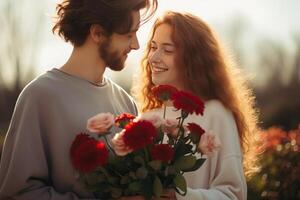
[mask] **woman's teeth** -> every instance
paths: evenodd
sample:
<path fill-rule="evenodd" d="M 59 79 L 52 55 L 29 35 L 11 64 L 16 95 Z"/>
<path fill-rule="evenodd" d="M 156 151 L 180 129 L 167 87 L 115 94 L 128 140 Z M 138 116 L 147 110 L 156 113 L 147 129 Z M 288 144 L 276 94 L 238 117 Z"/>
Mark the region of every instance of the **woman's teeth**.
<path fill-rule="evenodd" d="M 164 72 L 168 70 L 169 69 L 157 67 L 152 67 L 152 71 L 155 72 Z"/>

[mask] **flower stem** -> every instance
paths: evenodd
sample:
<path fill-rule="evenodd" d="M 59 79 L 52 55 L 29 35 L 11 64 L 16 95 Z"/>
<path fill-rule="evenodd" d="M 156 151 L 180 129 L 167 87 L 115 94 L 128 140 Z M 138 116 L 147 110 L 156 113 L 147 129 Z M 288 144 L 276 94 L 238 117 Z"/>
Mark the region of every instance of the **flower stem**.
<path fill-rule="evenodd" d="M 104 136 L 104 138 L 108 147 L 110 150 L 114 155 L 115 156 L 117 156 L 114 150 L 108 140 L 106 136 Z"/>
<path fill-rule="evenodd" d="M 144 147 L 143 150 L 144 150 L 146 162 L 150 161 L 149 160 L 148 148 L 146 147 Z"/>
<path fill-rule="evenodd" d="M 166 104 L 164 102 L 164 110 L 163 115 L 163 119 L 165 119 L 166 115 Z"/>

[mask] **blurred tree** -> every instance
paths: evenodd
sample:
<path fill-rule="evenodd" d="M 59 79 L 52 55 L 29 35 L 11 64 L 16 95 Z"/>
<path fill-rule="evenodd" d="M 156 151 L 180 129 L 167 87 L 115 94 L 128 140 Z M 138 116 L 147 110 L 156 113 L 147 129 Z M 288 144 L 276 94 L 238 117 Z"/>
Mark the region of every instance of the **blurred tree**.
<path fill-rule="evenodd" d="M 34 78 L 35 57 L 37 52 L 44 27 L 43 28 L 44 17 L 42 9 L 45 2 L 43 1 L 37 1 L 33 2 L 30 0 L 0 0 L 0 28 L 1 26 L 0 43 L 0 156 L 1 158 L 2 143 L 10 121 L 17 97 L 26 83 Z"/>
<path fill-rule="evenodd" d="M 278 126 L 282 126 L 285 130 L 296 128 L 300 120 L 300 94 L 299 90 L 300 86 L 300 34 L 295 35 L 293 44 L 296 49 L 294 53 L 291 51 L 292 47 L 285 48 L 286 44 L 281 41 L 275 41 L 256 35 L 249 20 L 242 15 L 238 15 L 230 20 L 229 24 L 223 27 L 223 31 L 219 30 L 228 42 L 233 51 L 232 53 L 235 57 L 239 65 L 251 74 L 251 72 L 255 72 L 255 79 L 251 80 L 250 84 L 253 86 L 255 95 L 256 95 L 257 106 L 260 111 L 260 117 L 261 125 L 264 129 L 275 125 Z"/>
<path fill-rule="evenodd" d="M 33 3 L 29 0 L 21 0 L 17 1 L 13 0 L 0 0 L 0 24 L 1 30 L 0 41 L 0 114 L 0 127 L 1 129 L 1 124 L 6 123 L 10 120 L 16 99 L 22 89 L 26 83 L 34 78 L 35 53 L 37 52 L 43 29 L 44 29 L 43 24 L 44 20 L 42 8 L 43 8 L 43 1 L 38 1 Z"/>
<path fill-rule="evenodd" d="M 260 64 L 260 72 L 268 75 L 265 80 L 266 80 L 262 86 L 257 86 L 255 89 L 257 100 L 261 115 L 262 124 L 264 128 L 276 125 L 277 126 L 282 126 L 285 130 L 296 128 L 300 120 L 300 94 L 299 90 L 300 86 L 300 37 L 296 37 L 295 42 L 296 48 L 296 52 L 293 54 L 285 49 L 283 46 L 273 41 L 264 40 L 263 46 L 259 46 Z"/>

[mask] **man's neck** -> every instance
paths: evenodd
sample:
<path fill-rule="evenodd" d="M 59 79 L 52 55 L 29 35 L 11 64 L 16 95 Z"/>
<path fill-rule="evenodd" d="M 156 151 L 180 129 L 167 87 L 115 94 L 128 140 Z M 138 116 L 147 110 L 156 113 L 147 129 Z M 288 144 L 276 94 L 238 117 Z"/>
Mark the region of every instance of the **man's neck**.
<path fill-rule="evenodd" d="M 75 47 L 68 61 L 59 69 L 67 73 L 84 79 L 88 81 L 98 85 L 102 83 L 104 71 L 105 71 L 105 65 L 104 61 L 100 58 L 98 53 L 97 50 L 91 51 L 90 48 L 86 48 L 85 46 L 81 47 Z"/>

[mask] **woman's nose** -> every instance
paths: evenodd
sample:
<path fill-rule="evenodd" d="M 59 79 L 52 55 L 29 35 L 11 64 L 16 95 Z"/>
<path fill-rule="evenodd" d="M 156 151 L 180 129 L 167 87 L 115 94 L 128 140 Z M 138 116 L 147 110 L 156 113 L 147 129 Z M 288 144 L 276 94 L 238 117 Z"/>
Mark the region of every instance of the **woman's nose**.
<path fill-rule="evenodd" d="M 160 62 L 161 60 L 161 50 L 158 50 L 158 49 L 154 51 L 151 56 L 150 59 L 151 62 Z"/>

